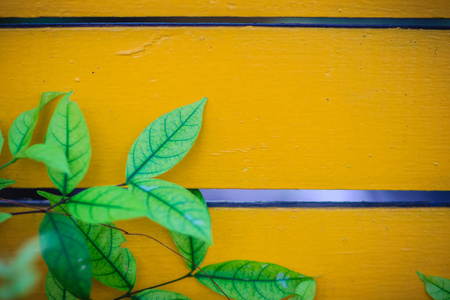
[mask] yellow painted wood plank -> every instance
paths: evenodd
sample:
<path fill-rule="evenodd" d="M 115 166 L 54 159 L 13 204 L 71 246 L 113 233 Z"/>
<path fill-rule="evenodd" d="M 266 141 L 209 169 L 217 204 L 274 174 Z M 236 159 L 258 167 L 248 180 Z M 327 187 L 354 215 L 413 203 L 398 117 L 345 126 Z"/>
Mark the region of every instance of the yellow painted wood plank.
<path fill-rule="evenodd" d="M 131 0 L 116 1 L 94 0 L 80 2 L 75 0 L 39 0 L 35 1 L 23 0 L 2 0 L 0 4 L 0 17 L 57 17 L 90 16 L 94 17 L 103 16 L 107 17 L 136 16 L 144 17 L 151 16 L 228 16 L 251 17 L 358 17 L 433 18 L 450 18 L 450 5 L 448 0 L 413 1 L 401 0 L 381 1 L 359 0 L 341 0 L 303 1 L 281 0 L 277 1 L 259 0 L 168 0 L 164 1 L 150 0 L 135 1 Z"/>
<path fill-rule="evenodd" d="M 352 300 L 357 299 L 375 300 L 382 299 L 429 299 L 421 282 L 416 275 L 415 270 L 450 278 L 450 238 L 448 234 L 450 227 L 450 208 L 431 208 L 391 209 L 385 208 L 363 209 L 249 209 L 214 208 L 210 209 L 213 227 L 214 245 L 208 252 L 204 265 L 237 259 L 245 259 L 277 263 L 307 275 L 321 275 L 317 279 L 317 300 L 326 299 Z M 159 245 L 145 238 L 129 236 L 124 246 L 129 247 L 137 260 L 138 274 L 137 289 L 168 281 L 183 275 L 188 271 L 181 259 Z M 15 249 L 24 241 L 37 234 L 42 215 L 25 215 L 15 217 L 0 225 L 1 244 L 0 249 L 2 253 Z M 175 249 L 168 232 L 145 218 L 131 221 L 117 222 L 118 226 L 132 232 L 144 232 L 161 240 Z M 191 278 L 165 287 L 170 290 L 184 293 L 193 300 L 206 299 L 223 299 Z M 95 284 L 93 299 L 110 299 L 121 294 Z M 31 299 L 44 299 L 43 282 Z M 17 208 L 1 208 L 2 211 L 17 211 Z"/>
<path fill-rule="evenodd" d="M 0 31 L 0 61 L 3 69 L 0 75 L 0 128 L 5 134 L 17 115 L 36 106 L 41 92 L 52 90 L 74 90 L 73 100 L 77 101 L 84 112 L 90 131 L 93 148 L 90 169 L 81 186 L 124 183 L 126 157 L 133 142 L 144 128 L 157 117 L 179 106 L 194 102 L 204 96 L 209 97 L 205 112 L 203 128 L 194 147 L 182 162 L 162 177 L 187 187 L 200 188 L 263 188 L 449 190 L 450 179 L 450 31 L 405 30 L 289 28 L 185 28 L 158 28 L 5 29 Z M 17 187 L 50 187 L 51 183 L 42 165 L 27 161 L 20 161 L 9 168 L 4 169 L 0 175 L 17 181 Z M 45 134 L 44 125 L 36 130 L 36 141 L 43 141 Z M 6 163 L 11 157 L 5 150 L 0 157 L 0 163 Z M 51 110 L 47 110 L 41 120 L 48 120 Z"/>

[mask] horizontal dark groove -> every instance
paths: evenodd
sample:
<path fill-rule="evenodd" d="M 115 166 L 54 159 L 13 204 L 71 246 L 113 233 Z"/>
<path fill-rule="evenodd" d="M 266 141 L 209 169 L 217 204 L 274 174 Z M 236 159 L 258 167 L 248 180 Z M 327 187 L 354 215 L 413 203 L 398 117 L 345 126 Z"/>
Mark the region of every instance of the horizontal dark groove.
<path fill-rule="evenodd" d="M 57 18 L 44 17 L 40 18 L 0 18 L 0 28 L 32 28 L 55 27 L 153 27 L 178 27 L 182 26 L 199 27 L 215 27 L 219 26 L 232 27 L 252 26 L 259 27 L 286 27 L 341 28 L 376 28 L 381 29 L 394 28 L 417 29 L 450 29 L 450 19 L 438 18 L 433 19 L 431 18 L 288 18 L 266 17 L 254 18 L 256 17 L 132 17 L 78 17 Z"/>
<path fill-rule="evenodd" d="M 230 200 L 224 200 L 208 199 L 216 190 L 207 189 L 202 191 L 209 207 L 229 207 L 234 208 L 238 207 L 249 208 L 280 208 L 287 207 L 310 208 L 366 208 L 389 207 L 402 207 L 406 208 L 423 207 L 450 207 L 450 192 L 444 191 L 356 191 L 353 192 L 385 192 L 391 194 L 389 197 L 392 201 L 381 200 L 377 201 L 357 201 L 353 200 L 349 201 L 329 201 L 293 200 L 287 201 L 281 200 L 251 201 L 233 200 L 233 195 Z M 48 206 L 49 202 L 35 192 L 38 190 L 43 190 L 55 194 L 59 194 L 58 190 L 49 188 L 38 189 L 16 188 L 5 188 L 0 193 L 0 198 L 12 199 L 21 203 L 36 206 Z M 257 194 L 261 192 L 267 193 L 267 191 L 256 190 L 252 191 L 246 190 L 230 190 L 236 192 L 251 193 Z M 0 206 L 17 206 L 7 202 L 0 201 Z M 84 189 L 77 189 L 71 194 L 75 194 Z M 419 195 L 415 197 L 408 197 L 413 193 Z M 246 198 L 245 194 L 240 198 Z M 328 191 L 331 192 L 340 192 L 338 191 Z"/>

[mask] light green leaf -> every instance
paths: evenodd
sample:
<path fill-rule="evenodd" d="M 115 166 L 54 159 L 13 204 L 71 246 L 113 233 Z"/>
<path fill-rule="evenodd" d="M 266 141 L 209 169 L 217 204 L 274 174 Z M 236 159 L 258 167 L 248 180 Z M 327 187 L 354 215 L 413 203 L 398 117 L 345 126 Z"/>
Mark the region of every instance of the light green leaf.
<path fill-rule="evenodd" d="M 92 282 L 92 265 L 87 244 L 82 234 L 69 217 L 56 213 L 47 213 L 42 222 L 39 229 L 40 239 L 40 244 L 42 255 L 50 270 L 59 283 L 68 291 L 75 296 L 84 299 L 89 299 Z"/>
<path fill-rule="evenodd" d="M 10 299 L 22 297 L 29 293 L 37 283 L 39 279 L 39 274 L 35 267 L 34 263 L 39 254 L 38 247 L 38 239 L 33 239 L 24 245 L 12 262 L 8 263 L 0 261 L 0 278 L 2 283 L 0 287 L 0 299 Z"/>
<path fill-rule="evenodd" d="M 134 300 L 190 300 L 189 298 L 181 294 L 175 292 L 162 290 L 152 289 L 151 290 L 147 290 L 135 295 L 131 297 Z"/>
<path fill-rule="evenodd" d="M 65 289 L 56 279 L 50 271 L 48 271 L 46 278 L 45 285 L 45 289 L 46 295 L 49 300 L 76 300 L 78 299 Z"/>
<path fill-rule="evenodd" d="M 195 264 L 196 265 L 199 266 L 203 261 L 206 255 L 209 246 L 204 240 L 200 239 L 173 231 L 170 231 L 170 233 L 181 255 L 182 255 L 192 261 L 195 265 L 194 265 L 190 262 L 186 260 L 186 264 L 192 271 L 196 269 Z M 196 197 L 204 206 L 209 216 L 209 214 L 204 197 L 198 189 L 194 190 L 190 190 Z"/>
<path fill-rule="evenodd" d="M 1 153 L 4 142 L 4 140 L 1 130 L 0 131 L 0 153 Z"/>
<path fill-rule="evenodd" d="M 450 298 L 450 279 L 442 278 L 444 277 L 432 276 L 427 276 L 423 274 L 420 272 L 416 271 L 420 279 L 421 279 L 425 286 L 426 290 L 431 297 L 436 300 L 449 300 Z"/>
<path fill-rule="evenodd" d="M 195 237 L 204 240 L 209 244 L 212 245 L 211 224 L 210 217 L 203 203 L 196 198 L 191 192 L 176 184 L 156 179 L 147 179 L 149 180 L 133 181 L 129 183 L 129 190 L 137 199 L 145 202 L 147 216 L 151 219 L 170 230 Z"/>
<path fill-rule="evenodd" d="M 314 280 L 307 280 L 302 282 L 297 286 L 295 290 L 295 294 L 293 299 L 298 300 L 313 300 L 315 296 L 316 290 L 316 284 Z"/>
<path fill-rule="evenodd" d="M 228 297 L 239 300 L 266 299 L 280 299 L 293 294 L 297 285 L 303 281 L 313 279 L 278 265 L 274 264 L 243 260 L 235 260 L 203 267 L 203 269 L 222 289 L 226 293 Z M 218 288 L 213 283 L 205 274 L 199 271 L 194 276 L 198 281 L 218 293 L 222 294 Z"/>
<path fill-rule="evenodd" d="M 64 150 L 61 146 L 49 144 L 36 144 L 26 149 L 21 151 L 17 153 L 16 158 L 27 158 L 42 162 L 49 168 L 55 171 L 70 175 L 70 171 L 66 155 Z"/>
<path fill-rule="evenodd" d="M 82 179 L 88 170 L 91 154 L 91 150 L 90 139 L 88 129 L 82 113 L 80 109 L 76 103 L 69 100 L 70 93 L 61 99 L 53 115 L 48 128 L 45 144 L 58 146 L 63 149 L 67 158 L 71 175 L 66 174 L 62 172 L 56 171 L 48 168 L 48 173 L 55 186 L 60 190 L 63 195 L 68 195 Z"/>
<path fill-rule="evenodd" d="M 15 183 L 15 181 L 13 180 L 5 179 L 1 179 L 0 177 L 0 190 L 6 187 Z"/>
<path fill-rule="evenodd" d="M 5 221 L 11 217 L 12 217 L 12 215 L 8 213 L 0 212 L 0 223 L 4 222 Z"/>
<path fill-rule="evenodd" d="M 57 92 L 46 92 L 41 95 L 41 99 L 38 107 L 28 111 L 24 112 L 17 117 L 13 123 L 9 131 L 8 138 L 10 151 L 14 156 L 22 150 L 26 149 L 30 143 L 34 129 L 37 123 L 40 111 L 47 103 L 61 95 L 67 95 L 67 93 Z"/>
<path fill-rule="evenodd" d="M 38 194 L 43 197 L 49 200 L 50 202 L 50 206 L 52 206 L 60 202 L 63 198 L 63 196 L 56 195 L 43 191 L 38 190 L 37 193 Z M 66 204 L 62 204 L 56 207 L 52 209 L 55 210 L 53 211 L 65 213 L 69 213 L 67 209 L 65 208 Z"/>
<path fill-rule="evenodd" d="M 136 280 L 136 263 L 134 258 L 129 249 L 120 247 L 126 240 L 123 233 L 107 226 L 97 225 L 90 225 L 74 218 L 71 218 L 74 224 L 79 228 L 87 242 L 92 262 L 93 271 L 93 277 L 105 285 L 121 290 L 128 291 L 134 287 Z M 38 191 L 38 194 L 50 200 L 50 204 L 53 205 L 61 201 L 62 197 L 51 194 L 46 192 Z M 65 204 L 54 208 L 62 210 L 62 212 L 69 213 L 65 208 Z M 113 223 L 108 223 L 109 226 L 115 227 Z"/>
<path fill-rule="evenodd" d="M 87 189 L 73 196 L 68 202 L 67 206 L 73 216 L 78 219 L 88 223 L 102 223 L 139 217 L 147 215 L 145 202 L 134 199 L 126 189 L 115 186 L 102 186 Z"/>
<path fill-rule="evenodd" d="M 207 99 L 204 98 L 199 101 L 176 109 L 160 117 L 150 124 L 141 134 L 132 146 L 128 156 L 126 173 L 127 183 L 136 180 L 145 179 L 157 176 L 166 172 L 174 166 L 185 156 L 192 146 L 201 128 L 203 111 Z"/>

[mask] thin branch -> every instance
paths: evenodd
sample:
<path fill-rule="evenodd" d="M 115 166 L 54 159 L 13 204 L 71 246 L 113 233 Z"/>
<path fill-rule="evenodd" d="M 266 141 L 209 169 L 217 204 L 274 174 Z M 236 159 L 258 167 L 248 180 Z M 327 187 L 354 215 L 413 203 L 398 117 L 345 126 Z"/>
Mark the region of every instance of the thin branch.
<path fill-rule="evenodd" d="M 123 229 L 105 224 L 101 224 L 101 225 L 115 229 L 120 231 L 127 235 L 143 236 L 153 240 L 166 248 L 177 255 L 189 262 L 197 268 L 209 278 L 213 283 L 223 294 L 228 300 L 230 300 L 230 299 L 226 294 L 214 280 L 201 268 L 196 264 L 189 259 L 185 257 L 179 253 L 163 243 L 157 239 L 151 236 L 145 234 L 139 233 L 131 233 Z M 192 273 L 190 273 L 185 277 L 190 277 Z M 184 276 L 182 279 L 185 278 Z"/>
<path fill-rule="evenodd" d="M 45 212 L 45 209 L 23 203 L 19 201 L 12 200 L 3 198 L 0 198 L 0 201 L 8 202 L 16 205 L 21 206 L 32 208 L 36 210 L 44 210 Z"/>
<path fill-rule="evenodd" d="M 14 159 L 4 165 L 0 167 L 0 170 L 8 166 L 17 161 L 17 158 L 14 158 Z"/>
<path fill-rule="evenodd" d="M 14 215 L 23 215 L 27 214 L 40 213 L 47 213 L 47 211 L 45 210 L 41 210 L 41 209 L 39 210 L 35 210 L 20 212 L 13 212 L 9 214 Z"/>

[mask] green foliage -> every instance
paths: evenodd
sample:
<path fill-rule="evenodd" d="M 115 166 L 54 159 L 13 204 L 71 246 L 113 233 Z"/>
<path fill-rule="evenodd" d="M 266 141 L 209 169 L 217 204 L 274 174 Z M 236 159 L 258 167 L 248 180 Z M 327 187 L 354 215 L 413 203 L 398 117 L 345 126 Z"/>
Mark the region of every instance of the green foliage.
<path fill-rule="evenodd" d="M 23 246 L 15 258 L 8 263 L 0 261 L 0 299 L 11 299 L 24 296 L 30 292 L 33 287 L 37 284 L 39 277 L 38 273 L 34 265 L 34 263 L 39 253 L 38 248 L 38 239 L 32 239 Z"/>
<path fill-rule="evenodd" d="M 39 228 L 40 244 L 42 255 L 49 269 L 57 280 L 65 289 L 75 296 L 82 299 L 89 299 L 92 282 L 92 265 L 87 244 L 82 234 L 69 218 L 63 215 L 56 213 L 48 213 L 44 218 Z"/>
<path fill-rule="evenodd" d="M 0 223 L 4 222 L 5 221 L 11 217 L 12 217 L 12 215 L 8 213 L 0 212 Z"/>
<path fill-rule="evenodd" d="M 21 151 L 17 153 L 16 158 L 27 158 L 32 159 L 36 161 L 42 162 L 50 169 L 56 172 L 60 172 L 67 175 L 70 175 L 70 171 L 66 155 L 64 149 L 60 146 L 48 144 L 36 144 L 26 149 Z"/>
<path fill-rule="evenodd" d="M 203 111 L 207 99 L 204 98 L 199 101 L 176 109 L 160 117 L 150 124 L 141 134 L 132 146 L 128 156 L 126 172 L 127 183 L 133 181 L 155 177 L 164 173 L 174 166 L 185 156 L 192 146 L 201 128 Z"/>
<path fill-rule="evenodd" d="M 1 153 L 4 142 L 4 140 L 1 130 L 0 131 L 0 153 Z"/>
<path fill-rule="evenodd" d="M 0 177 L 0 190 L 6 187 L 15 183 L 15 181 L 14 180 L 2 179 Z"/>
<path fill-rule="evenodd" d="M 427 276 L 423 274 L 420 272 L 416 271 L 417 274 L 424 284 L 427 292 L 433 299 L 438 300 L 449 300 L 450 298 L 450 279 L 442 278 L 444 277 L 432 276 Z"/>
<path fill-rule="evenodd" d="M 11 152 L 15 157 L 22 150 L 26 149 L 30 144 L 33 132 L 38 120 L 39 114 L 42 109 L 47 103 L 56 98 L 62 95 L 67 95 L 67 93 L 57 92 L 46 92 L 41 95 L 41 99 L 38 107 L 28 111 L 26 111 L 21 114 L 16 118 L 11 127 L 8 134 L 9 146 Z"/>
<path fill-rule="evenodd" d="M 130 250 L 121 246 L 126 242 L 123 232 L 110 222 L 145 216 L 168 229 L 181 255 L 194 263 L 186 261 L 190 274 L 158 286 L 193 276 L 200 282 L 218 293 L 222 293 L 215 284 L 219 285 L 228 296 L 237 299 L 280 299 L 289 295 L 297 299 L 310 300 L 314 298 L 315 284 L 313 279 L 274 264 L 245 261 L 231 261 L 207 266 L 203 269 L 211 278 L 199 271 L 195 275 L 191 275 L 203 261 L 212 242 L 211 221 L 205 200 L 199 190 L 190 191 L 176 184 L 153 178 L 167 171 L 177 164 L 191 148 L 200 131 L 206 99 L 178 108 L 158 118 L 145 129 L 134 143 L 129 153 L 126 168 L 126 182 L 128 189 L 117 186 L 92 187 L 69 197 L 88 170 L 91 154 L 90 138 L 86 123 L 78 105 L 69 99 L 72 93 L 47 92 L 43 94 L 37 108 L 22 114 L 15 120 L 9 134 L 10 146 L 15 159 L 0 169 L 20 158 L 29 158 L 45 163 L 49 176 L 62 195 L 55 195 L 41 190 L 37 193 L 50 201 L 52 212 L 46 213 L 39 230 L 42 255 L 49 268 L 46 280 L 45 291 L 49 299 L 89 299 L 93 278 L 110 287 L 128 292 L 119 299 L 130 297 L 135 300 L 185 300 L 189 298 L 177 293 L 150 288 L 140 292 L 132 292 L 136 282 L 136 262 Z M 0 297 L 10 298 L 23 294 L 36 280 L 24 264 L 34 256 L 27 252 L 12 264 L 14 270 L 0 262 L 0 275 L 13 282 L 0 290 Z M 51 99 L 64 95 L 57 106 L 49 125 L 45 142 L 28 147 L 41 110 Z M 0 189 L 15 182 L 12 180 L 0 179 Z M 0 213 L 0 222 L 10 218 L 11 214 Z M 0 131 L 0 151 L 3 142 Z"/>
<path fill-rule="evenodd" d="M 126 248 L 121 248 L 122 243 L 126 242 L 124 235 L 118 230 L 113 229 L 114 225 L 111 223 L 105 224 L 109 226 L 93 225 L 85 223 L 72 217 L 71 220 L 78 228 L 84 236 L 88 246 L 92 263 L 92 274 L 95 279 L 106 285 L 120 290 L 129 291 L 134 287 L 136 280 L 136 262 L 130 250 Z M 50 193 L 38 191 L 38 194 L 48 199 L 51 205 L 54 205 L 62 200 L 61 196 L 54 195 Z M 61 205 L 55 208 L 60 212 L 69 213 L 65 205 Z"/>
<path fill-rule="evenodd" d="M 190 192 L 182 187 L 172 183 L 157 179 L 146 179 L 148 180 L 134 181 L 129 183 L 130 192 L 138 199 L 144 201 L 147 208 L 147 216 L 158 223 L 170 230 L 195 237 L 206 241 L 207 243 L 212 244 L 211 225 L 209 214 L 202 203 Z"/>
<path fill-rule="evenodd" d="M 74 296 L 63 287 L 56 279 L 50 271 L 48 271 L 45 282 L 45 290 L 47 298 L 51 300 L 76 300 L 78 299 Z"/>
<path fill-rule="evenodd" d="M 143 201 L 134 201 L 131 194 L 126 189 L 115 186 L 103 186 L 101 187 L 94 187 L 81 192 L 72 197 L 68 203 L 68 207 L 72 215 L 78 219 L 88 223 L 101 223 L 127 219 L 143 216 L 145 216 L 147 209 Z"/>
<path fill-rule="evenodd" d="M 209 246 L 204 240 L 187 235 L 178 233 L 174 231 L 169 231 L 181 255 L 187 258 L 195 264 L 194 266 L 191 262 L 186 260 L 187 265 L 193 272 L 196 268 L 195 265 L 199 266 L 203 261 L 206 255 Z M 190 190 L 204 206 L 207 213 L 209 214 L 204 197 L 198 189 L 194 190 Z"/>
<path fill-rule="evenodd" d="M 243 260 L 236 260 L 210 265 L 203 267 L 203 271 L 211 277 L 222 289 L 229 297 L 239 300 L 248 300 L 265 298 L 268 299 L 279 299 L 294 294 L 297 285 L 304 281 L 313 278 L 291 271 L 284 267 L 274 264 Z M 223 294 L 203 272 L 198 271 L 194 276 L 198 281 L 218 293 Z"/>
<path fill-rule="evenodd" d="M 311 280 L 307 280 L 302 282 L 297 286 L 295 290 L 295 294 L 293 299 L 298 300 L 310 300 L 314 299 L 316 291 L 316 284 L 315 282 L 312 278 Z"/>
<path fill-rule="evenodd" d="M 132 297 L 133 300 L 190 300 L 190 299 L 183 295 L 173 292 L 169 291 L 152 289 L 153 290 L 148 290 L 140 293 L 133 296 Z"/>
<path fill-rule="evenodd" d="M 82 113 L 77 104 L 69 100 L 71 94 L 67 94 L 60 101 L 53 115 L 48 128 L 45 144 L 61 147 L 64 151 L 69 165 L 70 175 L 48 168 L 48 173 L 53 183 L 60 191 L 64 195 L 68 195 L 82 179 L 88 170 L 91 154 L 91 150 L 90 139 L 88 129 Z"/>

